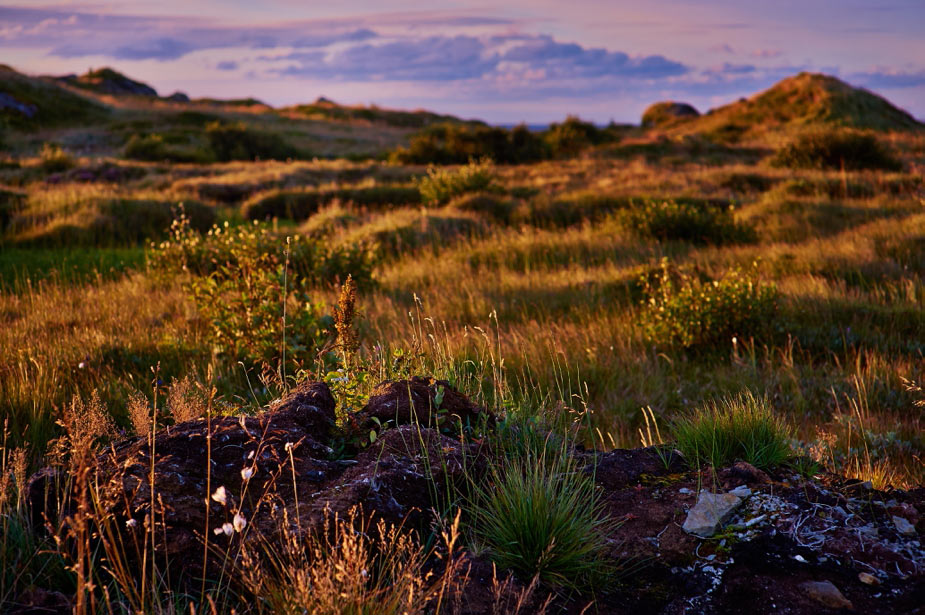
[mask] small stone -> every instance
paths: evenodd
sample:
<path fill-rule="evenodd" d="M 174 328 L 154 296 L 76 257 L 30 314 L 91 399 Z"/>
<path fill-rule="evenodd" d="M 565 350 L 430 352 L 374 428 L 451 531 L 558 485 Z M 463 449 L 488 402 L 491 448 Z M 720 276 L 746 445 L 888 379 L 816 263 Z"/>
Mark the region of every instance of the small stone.
<path fill-rule="evenodd" d="M 841 608 L 853 609 L 853 605 L 851 601 L 847 600 L 835 585 L 828 581 L 815 582 L 815 581 L 801 583 L 800 587 L 806 594 L 809 598 L 818 603 L 833 609 L 843 609 Z"/>
<path fill-rule="evenodd" d="M 730 491 L 729 493 L 737 496 L 741 498 L 746 498 L 750 496 L 752 492 L 747 486 L 743 485 Z"/>
<path fill-rule="evenodd" d="M 693 493 L 691 489 L 684 487 L 683 487 L 679 489 L 678 493 L 681 494 L 689 494 Z"/>
<path fill-rule="evenodd" d="M 880 584 L 879 579 L 873 575 L 865 572 L 861 572 L 858 576 L 859 580 L 863 583 L 867 585 L 875 586 Z"/>
<path fill-rule="evenodd" d="M 893 523 L 900 535 L 907 537 L 912 537 L 916 535 L 916 529 L 908 520 L 903 517 L 897 516 L 892 516 Z"/>
<path fill-rule="evenodd" d="M 707 538 L 715 534 L 729 517 L 741 505 L 743 498 L 730 493 L 719 493 L 701 492 L 695 505 L 690 511 L 682 527 L 686 532 L 703 538 Z"/>

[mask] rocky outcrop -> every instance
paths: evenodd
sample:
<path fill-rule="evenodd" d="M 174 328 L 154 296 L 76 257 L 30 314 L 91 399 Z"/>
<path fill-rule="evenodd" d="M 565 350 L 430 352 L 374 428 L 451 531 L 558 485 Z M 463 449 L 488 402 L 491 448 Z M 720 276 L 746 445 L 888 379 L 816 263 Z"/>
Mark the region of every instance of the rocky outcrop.
<path fill-rule="evenodd" d="M 925 490 L 882 492 L 832 475 L 808 481 L 787 471 L 767 472 L 741 462 L 731 467 L 698 471 L 687 466 L 677 452 L 655 447 L 599 453 L 575 447 L 579 465 L 595 482 L 602 507 L 618 523 L 608 526 L 609 556 L 617 568 L 636 571 L 625 581 L 601 589 L 593 598 L 559 595 L 550 612 L 580 613 L 592 599 L 596 613 L 787 613 L 801 615 L 847 611 L 870 613 L 915 613 L 925 602 L 925 551 L 919 538 L 925 528 Z M 491 425 L 490 416 L 444 381 L 416 378 L 382 383 L 352 424 L 375 424 L 378 438 L 366 448 L 351 449 L 350 436 L 335 429 L 335 400 L 325 383 L 306 383 L 258 416 L 226 416 L 195 420 L 160 430 L 153 438 L 132 438 L 117 443 L 98 457 L 94 471 L 106 512 L 127 545 L 141 543 L 153 507 L 158 551 L 185 580 L 201 576 L 205 541 L 211 544 L 208 575 L 221 566 L 223 556 L 250 539 L 277 536 L 282 522 L 302 532 L 320 531 L 327 513 L 344 513 L 359 505 L 364 515 L 426 531 L 435 520 L 432 511 L 451 508 L 470 480 L 485 474 L 492 453 L 476 439 L 441 434 L 438 428 L 461 424 Z M 470 555 L 463 614 L 492 613 L 495 573 L 486 555 Z M 56 516 L 47 486 L 59 475 L 47 469 L 33 477 L 29 485 L 32 507 L 39 515 Z M 38 604 L 52 599 L 40 592 L 29 598 Z M 522 591 L 529 579 L 508 586 Z M 707 507 L 714 515 L 696 522 Z"/>
<path fill-rule="evenodd" d="M 683 102 L 667 101 L 653 104 L 646 109 L 642 117 L 642 127 L 648 128 L 670 124 L 681 120 L 697 118 L 701 114 L 691 105 Z"/>

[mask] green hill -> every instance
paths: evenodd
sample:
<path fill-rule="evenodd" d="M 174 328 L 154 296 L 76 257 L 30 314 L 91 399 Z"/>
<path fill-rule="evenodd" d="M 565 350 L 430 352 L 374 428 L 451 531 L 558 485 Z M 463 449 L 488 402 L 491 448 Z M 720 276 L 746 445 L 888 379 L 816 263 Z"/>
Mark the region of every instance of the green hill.
<path fill-rule="evenodd" d="M 43 126 L 74 124 L 104 117 L 108 112 L 107 107 L 91 98 L 80 95 L 57 83 L 54 79 L 24 75 L 5 65 L 0 65 L 0 116 L 13 127 L 24 129 L 31 129 Z"/>
<path fill-rule="evenodd" d="M 701 134 L 721 140 L 732 141 L 773 132 L 786 132 L 804 127 L 824 125 L 881 131 L 919 130 L 925 127 L 908 113 L 898 108 L 885 99 L 865 89 L 854 87 L 834 77 L 815 73 L 804 72 L 781 81 L 766 91 L 710 111 L 701 117 L 673 126 L 674 132 L 685 134 Z"/>

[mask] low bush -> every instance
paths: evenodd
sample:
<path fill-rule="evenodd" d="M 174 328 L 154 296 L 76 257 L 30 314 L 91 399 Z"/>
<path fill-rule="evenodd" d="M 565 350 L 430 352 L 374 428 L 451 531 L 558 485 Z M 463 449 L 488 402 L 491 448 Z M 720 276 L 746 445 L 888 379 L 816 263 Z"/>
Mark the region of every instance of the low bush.
<path fill-rule="evenodd" d="M 604 511 L 595 493 L 592 478 L 584 473 L 565 444 L 551 447 L 542 442 L 535 446 L 527 446 L 518 454 L 491 466 L 485 485 L 477 485 L 473 513 L 478 538 L 488 547 L 490 557 L 501 569 L 512 570 L 524 580 L 538 576 L 542 582 L 554 586 L 573 589 L 584 589 L 603 580 L 610 571 L 606 557 L 608 546 L 605 533 L 613 524 Z"/>
<path fill-rule="evenodd" d="M 152 248 L 149 254 L 149 266 L 155 274 L 169 279 L 179 272 L 194 273 L 185 284 L 203 319 L 208 323 L 216 351 L 236 359 L 269 364 L 276 360 L 290 373 L 309 367 L 332 334 L 334 321 L 321 304 L 312 300 L 310 291 L 317 285 L 334 284 L 352 274 L 359 282 L 368 283 L 371 279 L 371 263 L 365 250 L 355 246 L 330 248 L 318 241 L 297 237 L 284 242 L 264 226 L 254 225 L 214 227 L 205 236 L 191 229 L 185 217 L 174 222 L 172 238 Z"/>
<path fill-rule="evenodd" d="M 393 162 L 404 164 L 464 164 L 471 159 L 490 158 L 501 164 L 517 164 L 538 161 L 548 157 L 545 145 L 541 137 L 522 124 L 510 130 L 498 127 L 464 125 L 444 123 L 430 127 L 411 138 L 408 148 L 399 148 L 391 153 L 390 158 Z"/>
<path fill-rule="evenodd" d="M 296 221 L 306 220 L 314 214 L 323 206 L 337 201 L 375 208 L 391 205 L 418 204 L 421 200 L 421 192 L 416 186 L 390 185 L 372 185 L 351 187 L 301 190 L 276 189 L 256 194 L 245 202 L 242 209 L 242 215 L 249 220 L 263 220 L 273 218 L 290 219 Z"/>
<path fill-rule="evenodd" d="M 367 245 L 381 258 L 392 258 L 427 247 L 438 248 L 450 245 L 457 241 L 485 233 L 485 224 L 478 216 L 470 213 L 448 210 L 438 210 L 402 209 L 378 216 L 345 232 L 337 241 L 340 246 Z"/>
<path fill-rule="evenodd" d="M 470 160 L 468 164 L 452 169 L 430 167 L 426 176 L 418 179 L 416 183 L 424 203 L 443 204 L 454 198 L 467 193 L 485 191 L 492 187 L 496 177 L 492 160 L 484 158 L 478 161 Z"/>
<path fill-rule="evenodd" d="M 448 206 L 453 209 L 480 214 L 502 223 L 510 223 L 517 207 L 515 202 L 502 196 L 490 193 L 478 192 L 477 193 L 467 194 L 453 199 Z"/>
<path fill-rule="evenodd" d="M 334 247 L 315 239 L 296 236 L 289 239 L 289 244 L 266 225 L 255 223 L 232 227 L 227 222 L 222 226 L 215 225 L 205 234 L 193 228 L 188 217 L 182 216 L 172 222 L 169 240 L 153 245 L 148 253 L 148 264 L 154 273 L 168 277 L 184 273 L 200 276 L 215 274 L 222 267 L 233 270 L 258 261 L 262 267 L 274 270 L 286 264 L 288 251 L 288 270 L 300 279 L 300 283 L 315 285 L 336 284 L 351 275 L 360 286 L 372 282 L 373 261 L 366 247 L 358 245 Z"/>
<path fill-rule="evenodd" d="M 737 268 L 728 271 L 718 279 L 710 281 L 693 274 L 678 271 L 664 258 L 658 271 L 639 280 L 643 290 L 643 301 L 639 316 L 639 324 L 645 339 L 657 345 L 688 350 L 710 351 L 729 347 L 735 337 L 740 340 L 768 337 L 773 333 L 778 310 L 778 291 L 774 285 L 762 283 L 755 272 L 745 272 Z"/>
<path fill-rule="evenodd" d="M 231 123 L 213 122 L 206 126 L 205 133 L 210 148 L 214 154 L 216 160 L 221 161 L 267 159 L 283 160 L 300 156 L 300 152 L 277 134 L 258 131 L 248 127 L 242 123 Z"/>
<path fill-rule="evenodd" d="M 771 164 L 778 167 L 820 169 L 840 169 L 851 170 L 870 169 L 901 170 L 902 164 L 887 147 L 880 142 L 874 134 L 845 129 L 818 129 L 803 132 L 777 152 L 771 160 Z"/>
<path fill-rule="evenodd" d="M 715 245 L 738 243 L 750 243 L 757 240 L 757 233 L 753 227 L 735 222 L 731 207 L 724 209 L 670 200 L 666 201 L 647 201 L 641 206 L 628 210 L 623 217 L 628 227 L 639 236 L 661 240 L 676 240 Z"/>
<path fill-rule="evenodd" d="M 748 391 L 730 398 L 708 402 L 694 412 L 675 421 L 673 432 L 677 446 L 689 462 L 699 465 L 706 464 L 718 468 L 742 460 L 760 469 L 769 469 L 783 464 L 791 455 L 791 430 L 781 418 L 776 415 L 767 397 L 757 397 Z"/>
<path fill-rule="evenodd" d="M 72 168 L 76 165 L 76 161 L 72 155 L 56 144 L 49 143 L 45 143 L 42 148 L 40 154 L 40 165 L 43 170 L 50 173 L 54 173 L 66 171 Z"/>

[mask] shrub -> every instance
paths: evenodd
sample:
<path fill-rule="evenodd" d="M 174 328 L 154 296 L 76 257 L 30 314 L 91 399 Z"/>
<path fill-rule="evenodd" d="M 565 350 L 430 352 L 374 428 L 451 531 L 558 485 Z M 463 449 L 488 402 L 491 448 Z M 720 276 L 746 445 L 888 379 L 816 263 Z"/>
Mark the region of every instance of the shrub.
<path fill-rule="evenodd" d="M 673 426 L 674 437 L 679 449 L 690 462 L 698 464 L 708 464 L 716 468 L 741 460 L 761 469 L 766 469 L 781 465 L 791 456 L 791 430 L 781 418 L 776 415 L 767 397 L 757 397 L 748 391 L 730 398 L 724 398 L 718 403 L 714 401 L 705 404 L 693 413 L 678 419 Z"/>
<path fill-rule="evenodd" d="M 487 216 L 496 221 L 509 224 L 516 208 L 515 202 L 494 194 L 478 192 L 478 193 L 464 195 L 454 199 L 449 203 L 449 207 L 460 211 L 471 212 Z"/>
<path fill-rule="evenodd" d="M 336 284 L 350 275 L 362 286 L 372 281 L 372 260 L 366 247 L 358 245 L 331 247 L 319 240 L 297 236 L 290 238 L 288 245 L 266 225 L 256 223 L 232 227 L 226 223 L 222 226 L 215 225 L 204 235 L 193 228 L 188 217 L 182 215 L 171 224 L 170 239 L 152 247 L 148 254 L 148 265 L 155 273 L 171 277 L 184 272 L 200 276 L 208 276 L 223 268 L 236 269 L 257 262 L 263 267 L 274 270 L 286 264 L 286 247 L 288 247 L 288 270 L 305 284 L 318 285 Z"/>
<path fill-rule="evenodd" d="M 538 161 L 547 157 L 546 147 L 540 136 L 521 125 L 509 130 L 497 127 L 464 125 L 444 123 L 430 127 L 413 137 L 407 148 L 398 148 L 390 154 L 390 159 L 394 162 L 405 164 L 464 164 L 471 159 L 490 158 L 502 164 L 515 164 Z"/>
<path fill-rule="evenodd" d="M 402 209 L 376 217 L 344 233 L 338 240 L 339 245 L 369 245 L 382 258 L 393 257 L 429 246 L 435 248 L 447 246 L 457 240 L 478 235 L 486 229 L 484 223 L 475 215 L 464 212 L 442 210 L 438 211 Z"/>
<path fill-rule="evenodd" d="M 270 218 L 283 218 L 298 221 L 306 220 L 318 211 L 322 206 L 336 201 L 349 202 L 368 207 L 379 207 L 387 205 L 415 204 L 420 202 L 421 194 L 418 188 L 413 186 L 375 185 L 369 186 L 304 190 L 292 190 L 278 189 L 260 193 L 252 197 L 243 205 L 242 214 L 247 220 L 262 220 Z"/>
<path fill-rule="evenodd" d="M 668 201 L 648 201 L 643 206 L 632 209 L 626 212 L 624 219 L 629 228 L 639 235 L 660 240 L 677 240 L 708 244 L 750 243 L 757 240 L 757 233 L 753 227 L 734 222 L 731 205 L 727 210 L 708 206 L 700 206 L 689 203 L 670 200 Z"/>
<path fill-rule="evenodd" d="M 639 322 L 644 336 L 652 343 L 683 349 L 708 350 L 727 347 L 733 339 L 759 338 L 770 335 L 778 309 L 778 292 L 775 286 L 761 283 L 755 272 L 747 273 L 737 268 L 729 270 L 720 278 L 712 281 L 674 270 L 666 257 L 655 275 L 640 278 L 644 296 Z"/>
<path fill-rule="evenodd" d="M 65 171 L 74 167 L 76 162 L 73 156 L 56 144 L 49 143 L 45 143 L 40 153 L 40 166 L 44 171 L 52 173 Z"/>
<path fill-rule="evenodd" d="M 902 165 L 894 156 L 873 134 L 845 129 L 819 129 L 802 132 L 791 142 L 778 150 L 771 161 L 772 165 L 780 167 L 822 169 L 844 169 L 848 170 L 871 169 L 901 170 Z"/>
<path fill-rule="evenodd" d="M 584 473 L 565 444 L 553 447 L 541 443 L 536 446 L 526 446 L 522 453 L 493 465 L 489 471 L 486 485 L 476 487 L 477 494 L 474 511 L 477 534 L 490 550 L 490 558 L 502 568 L 512 570 L 525 580 L 537 576 L 542 582 L 556 586 L 579 589 L 594 585 L 605 577 L 609 569 L 605 557 L 608 546 L 605 536 L 614 523 L 606 516 L 595 493 L 592 478 Z"/>
<path fill-rule="evenodd" d="M 495 179 L 495 173 L 492 161 L 484 158 L 476 162 L 472 160 L 467 164 L 455 169 L 436 168 L 432 167 L 428 169 L 426 177 L 420 178 L 415 182 L 425 203 L 443 204 L 453 198 L 467 193 L 487 190 L 491 187 Z"/>
<path fill-rule="evenodd" d="M 221 161 L 265 159 L 272 159 L 283 160 L 300 156 L 300 152 L 276 134 L 256 131 L 248 127 L 243 123 L 232 123 L 212 122 L 206 126 L 206 136 L 216 160 Z"/>
<path fill-rule="evenodd" d="M 552 156 L 559 157 L 573 156 L 592 145 L 602 142 L 604 135 L 598 128 L 591 123 L 582 121 L 577 116 L 568 116 L 564 122 L 552 124 L 544 134 L 544 140 Z"/>

